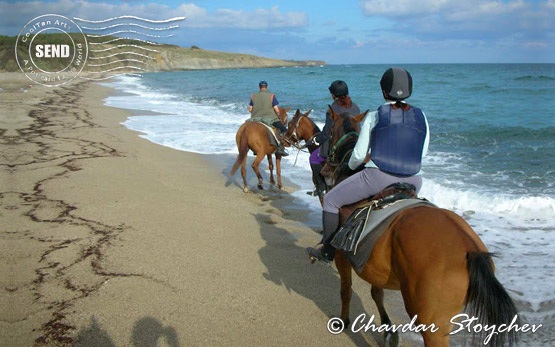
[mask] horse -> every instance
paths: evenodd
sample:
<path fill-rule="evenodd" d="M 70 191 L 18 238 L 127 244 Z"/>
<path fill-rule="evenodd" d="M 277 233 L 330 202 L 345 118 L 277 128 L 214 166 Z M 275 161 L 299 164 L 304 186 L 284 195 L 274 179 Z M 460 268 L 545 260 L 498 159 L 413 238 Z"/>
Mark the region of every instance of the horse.
<path fill-rule="evenodd" d="M 284 141 L 286 142 L 291 146 L 301 150 L 307 148 L 310 154 L 320 148 L 311 141 L 322 131 L 309 116 L 311 110 L 304 113 L 297 109 L 293 117 L 288 124 L 288 130 L 284 136 Z M 320 169 L 313 169 L 313 175 L 312 177 L 313 183 L 319 192 L 327 190 L 324 180 L 319 173 Z M 319 194 L 320 203 L 322 203 L 323 195 Z M 300 143 L 304 140 L 304 144 Z M 312 163 L 310 167 L 314 167 Z"/>
<path fill-rule="evenodd" d="M 288 130 L 284 136 L 284 141 L 290 145 L 299 149 L 308 148 L 310 153 L 319 148 L 310 141 L 320 133 L 320 129 L 309 116 L 311 110 L 304 113 L 297 109 L 293 117 L 288 123 Z M 300 144 L 301 140 L 305 142 L 306 146 Z"/>
<path fill-rule="evenodd" d="M 329 190 L 339 183 L 348 176 L 361 169 L 360 167 L 352 171 L 348 166 L 348 162 L 355 145 L 358 139 L 360 129 L 359 124 L 367 114 L 369 110 L 355 116 L 352 116 L 348 113 L 337 114 L 329 104 L 328 106 L 334 125 L 332 128 L 329 143 L 329 150 L 326 161 L 322 169 L 321 173 L 326 179 L 326 183 Z"/>
<path fill-rule="evenodd" d="M 243 190 L 245 193 L 249 191 L 246 179 L 246 163 L 248 151 L 251 150 L 255 153 L 256 157 L 251 166 L 258 179 L 258 189 L 263 190 L 263 179 L 259 170 L 259 165 L 266 155 L 270 172 L 270 184 L 275 185 L 273 173 L 273 165 L 272 154 L 276 151 L 277 147 L 270 143 L 268 135 L 268 127 L 259 122 L 249 121 L 245 121 L 239 128 L 236 134 L 236 142 L 239 154 L 230 172 L 230 176 L 234 175 L 240 165 L 241 167 L 241 173 L 244 185 Z M 276 161 L 276 169 L 278 188 L 282 190 L 281 171 L 281 155 L 275 153 Z M 287 113 L 291 108 L 279 107 L 279 118 L 285 126 L 288 117 Z"/>
<path fill-rule="evenodd" d="M 406 311 L 419 327 L 427 327 L 420 331 L 426 347 L 445 347 L 450 345 L 450 337 L 456 317 L 464 310 L 470 313 L 472 319 L 476 318 L 475 324 L 492 327 L 508 326 L 514 320 L 519 323 L 516 306 L 506 290 L 496 277 L 493 256 L 477 234 L 463 218 L 454 212 L 431 204 L 409 207 L 394 216 L 382 235 L 378 238 L 368 259 L 357 275 L 371 285 L 371 295 L 377 307 L 382 325 L 391 326 L 391 321 L 384 307 L 384 289 L 401 291 Z M 352 293 L 352 266 L 345 251 L 338 249 L 335 256 L 335 264 L 340 275 L 341 319 L 345 327 L 350 324 L 349 310 Z M 517 341 L 516 331 L 511 330 L 489 336 L 484 328 L 472 337 L 482 343 L 490 336 L 488 345 L 497 347 L 503 346 L 507 342 L 511 345 Z M 332 112 L 334 121 L 331 146 L 336 145 L 345 129 L 358 127 L 354 124 L 346 125 L 344 123 L 359 123 L 361 117 L 342 117 Z M 349 216 L 361 202 L 340 208 L 340 226 Z M 398 331 L 392 332 L 387 330 L 384 337 L 386 343 L 398 344 Z"/>

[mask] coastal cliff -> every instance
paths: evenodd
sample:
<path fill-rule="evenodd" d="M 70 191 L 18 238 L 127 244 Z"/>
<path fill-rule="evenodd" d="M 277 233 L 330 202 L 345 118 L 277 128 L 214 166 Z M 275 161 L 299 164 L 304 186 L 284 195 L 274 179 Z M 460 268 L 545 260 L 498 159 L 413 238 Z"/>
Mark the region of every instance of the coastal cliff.
<path fill-rule="evenodd" d="M 136 41 L 119 39 L 113 43 L 99 44 L 89 41 L 88 50 L 88 58 L 83 71 L 93 72 L 110 70 L 119 72 L 132 71 L 154 72 L 161 71 L 212 69 L 252 68 L 307 66 L 317 66 L 327 64 L 322 61 L 308 61 L 284 60 L 268 58 L 245 54 L 230 53 L 207 50 L 194 46 L 188 48 L 165 44 L 157 45 L 144 44 L 138 45 Z M 7 71 L 19 71 L 15 53 L 16 37 L 0 36 L 0 72 Z M 43 62 L 42 66 L 51 69 L 62 69 L 67 63 L 60 59 L 52 59 L 52 62 Z M 53 34 L 48 37 L 50 42 L 62 41 L 64 37 Z"/>
<path fill-rule="evenodd" d="M 319 61 L 296 61 L 267 58 L 244 54 L 238 54 L 204 50 L 196 47 L 188 48 L 173 46 L 163 46 L 159 53 L 155 54 L 156 59 L 155 63 L 149 63 L 149 67 L 154 71 L 182 70 L 195 69 L 213 69 L 236 68 L 251 68 L 274 67 L 303 66 L 310 66 L 325 65 L 325 62 Z"/>

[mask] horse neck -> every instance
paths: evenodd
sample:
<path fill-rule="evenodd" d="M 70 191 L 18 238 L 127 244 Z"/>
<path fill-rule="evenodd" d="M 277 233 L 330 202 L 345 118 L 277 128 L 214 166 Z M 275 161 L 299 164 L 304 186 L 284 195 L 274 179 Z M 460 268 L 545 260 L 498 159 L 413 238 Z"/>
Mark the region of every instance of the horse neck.
<path fill-rule="evenodd" d="M 300 120 L 299 119 L 299 124 L 298 128 L 300 128 L 302 122 L 303 135 L 302 137 L 305 141 L 310 139 L 315 136 L 315 134 L 319 133 L 320 131 L 319 127 L 309 118 L 306 116 L 302 116 Z"/>

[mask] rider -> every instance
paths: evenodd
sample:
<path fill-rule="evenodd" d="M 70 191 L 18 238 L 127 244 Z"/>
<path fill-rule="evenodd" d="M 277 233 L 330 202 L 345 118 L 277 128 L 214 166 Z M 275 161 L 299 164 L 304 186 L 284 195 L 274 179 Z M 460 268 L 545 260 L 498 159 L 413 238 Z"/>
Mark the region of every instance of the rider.
<path fill-rule="evenodd" d="M 318 248 L 308 247 L 307 251 L 311 260 L 318 260 L 328 263 L 334 259 L 335 249 L 331 244 L 339 225 L 339 208 L 356 202 L 377 194 L 391 184 L 401 182 L 415 185 L 417 193 L 422 186 L 421 169 L 422 158 L 426 154 L 429 143 L 429 128 L 427 120 L 424 114 L 419 108 L 412 106 L 404 101 L 412 94 L 412 78 L 409 72 L 402 68 L 389 68 L 384 73 L 380 82 L 381 89 L 386 102 L 375 111 L 368 114 L 362 122 L 360 134 L 348 164 L 349 168 L 353 170 L 365 162 L 365 169 L 342 181 L 325 195 L 323 205 L 323 231 L 322 246 Z"/>
<path fill-rule="evenodd" d="M 315 136 L 311 143 L 320 147 L 310 155 L 310 164 L 313 175 L 313 182 L 315 182 L 317 195 L 322 198 L 326 192 L 326 184 L 324 179 L 320 172 L 322 168 L 322 164 L 328 156 L 329 148 L 329 136 L 330 138 L 333 122 L 329 109 L 327 110 L 325 124 L 322 132 Z M 360 113 L 358 105 L 352 101 L 350 97 L 347 83 L 341 80 L 336 80 L 331 83 L 328 89 L 333 100 L 334 100 L 331 106 L 335 113 L 338 114 L 347 113 L 354 116 Z"/>
<path fill-rule="evenodd" d="M 279 138 L 281 139 L 288 130 L 279 118 L 279 112 L 278 101 L 274 94 L 268 91 L 268 83 L 262 80 L 259 84 L 259 92 L 251 95 L 251 98 L 249 104 L 248 109 L 251 114 L 251 119 L 256 119 L 268 125 L 271 125 L 279 129 Z M 283 156 L 289 156 L 280 140 L 276 152 L 276 154 Z"/>

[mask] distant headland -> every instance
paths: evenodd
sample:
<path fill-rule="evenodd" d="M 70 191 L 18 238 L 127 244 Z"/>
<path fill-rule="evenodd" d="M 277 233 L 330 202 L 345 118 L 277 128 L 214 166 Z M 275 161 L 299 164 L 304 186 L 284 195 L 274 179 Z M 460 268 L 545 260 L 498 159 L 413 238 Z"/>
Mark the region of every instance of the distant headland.
<path fill-rule="evenodd" d="M 123 39 L 114 37 L 112 42 L 103 44 L 88 42 L 88 59 L 83 71 L 116 70 L 120 72 L 138 70 L 145 72 L 216 69 L 247 68 L 289 67 L 298 66 L 315 66 L 326 65 L 325 61 L 285 60 L 262 57 L 247 54 L 229 53 L 202 49 L 197 46 L 186 47 L 164 44 L 155 44 L 143 43 L 139 44 L 134 40 Z M 20 71 L 16 58 L 15 49 L 17 37 L 0 36 L 0 72 Z M 63 69 L 64 59 L 52 59 L 51 62 L 46 62 L 42 64 L 50 64 L 47 69 Z M 59 36 L 59 34 L 49 34 L 48 42 L 67 41 L 67 36 Z M 107 37 L 104 42 L 111 41 Z"/>

